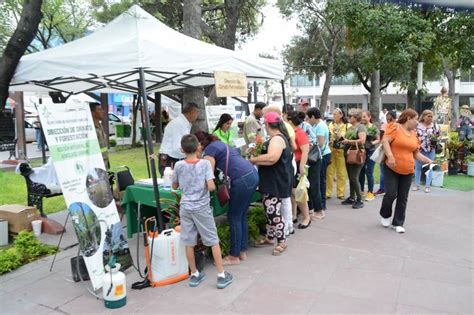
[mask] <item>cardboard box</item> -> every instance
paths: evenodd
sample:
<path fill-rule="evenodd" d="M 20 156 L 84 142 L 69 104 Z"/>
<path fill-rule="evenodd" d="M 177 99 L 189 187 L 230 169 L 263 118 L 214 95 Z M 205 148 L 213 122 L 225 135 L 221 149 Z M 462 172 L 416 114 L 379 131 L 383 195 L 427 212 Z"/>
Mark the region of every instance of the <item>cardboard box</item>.
<path fill-rule="evenodd" d="M 8 220 L 8 227 L 9 233 L 18 233 L 23 230 L 32 231 L 31 221 L 40 219 L 40 215 L 37 209 L 33 207 L 21 205 L 2 205 L 0 208 L 0 219 Z"/>

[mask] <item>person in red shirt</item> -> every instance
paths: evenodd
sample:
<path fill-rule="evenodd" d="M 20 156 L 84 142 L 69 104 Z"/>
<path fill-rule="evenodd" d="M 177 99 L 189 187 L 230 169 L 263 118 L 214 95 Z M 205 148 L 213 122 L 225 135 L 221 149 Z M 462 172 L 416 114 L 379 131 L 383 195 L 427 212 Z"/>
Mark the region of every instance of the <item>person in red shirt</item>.
<path fill-rule="evenodd" d="M 309 150 L 309 143 L 310 143 L 308 135 L 299 127 L 304 120 L 305 114 L 294 111 L 288 111 L 288 120 L 291 126 L 295 130 L 295 135 L 296 149 L 294 150 L 296 165 L 297 163 L 297 174 L 295 178 L 293 187 L 295 188 L 301 176 L 305 175 L 305 169 L 307 162 Z M 294 194 L 294 190 L 293 188 L 292 200 L 293 206 L 295 209 L 297 204 L 300 209 L 303 216 L 303 221 L 298 226 L 299 229 L 304 229 L 308 227 L 311 223 L 311 219 L 309 213 L 309 208 L 307 202 L 301 203 L 295 201 Z"/>

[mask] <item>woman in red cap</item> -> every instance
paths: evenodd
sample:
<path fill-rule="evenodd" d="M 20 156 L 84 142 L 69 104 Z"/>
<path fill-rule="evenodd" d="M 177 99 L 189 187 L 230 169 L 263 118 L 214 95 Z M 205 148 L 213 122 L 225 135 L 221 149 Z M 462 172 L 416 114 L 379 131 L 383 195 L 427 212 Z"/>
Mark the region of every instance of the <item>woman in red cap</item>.
<path fill-rule="evenodd" d="M 270 138 L 265 144 L 261 155 L 251 157 L 249 161 L 259 166 L 259 189 L 263 196 L 263 203 L 265 210 L 267 221 L 267 229 L 266 238 L 260 242 L 260 245 L 268 245 L 275 244 L 272 254 L 279 255 L 284 252 L 287 247 L 284 230 L 285 223 L 281 211 L 282 199 L 291 197 L 292 169 L 291 170 L 292 161 L 292 151 L 288 133 L 279 114 L 272 112 L 267 112 L 264 117 L 266 131 Z M 275 237 L 277 242 L 272 242 Z"/>

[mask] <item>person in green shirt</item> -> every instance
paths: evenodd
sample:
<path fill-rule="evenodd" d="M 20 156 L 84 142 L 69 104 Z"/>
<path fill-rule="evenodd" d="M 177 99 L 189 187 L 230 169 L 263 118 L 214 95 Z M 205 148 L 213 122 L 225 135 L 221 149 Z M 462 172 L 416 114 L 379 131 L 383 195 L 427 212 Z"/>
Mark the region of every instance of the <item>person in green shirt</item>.
<path fill-rule="evenodd" d="M 219 140 L 226 144 L 230 146 L 233 146 L 233 140 L 231 134 L 231 127 L 233 120 L 232 116 L 226 113 L 225 113 L 220 116 L 220 117 L 218 122 L 213 132 L 213 134 L 219 138 Z"/>

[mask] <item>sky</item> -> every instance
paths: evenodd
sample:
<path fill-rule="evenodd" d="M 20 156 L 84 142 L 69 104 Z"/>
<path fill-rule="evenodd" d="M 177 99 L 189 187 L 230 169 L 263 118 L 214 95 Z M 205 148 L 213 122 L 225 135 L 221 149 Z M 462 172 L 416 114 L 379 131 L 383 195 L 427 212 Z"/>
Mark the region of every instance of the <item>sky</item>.
<path fill-rule="evenodd" d="M 295 20 L 286 20 L 279 12 L 278 8 L 275 7 L 276 0 L 269 0 L 263 11 L 264 15 L 265 15 L 264 22 L 258 33 L 254 39 L 242 45 L 241 50 L 249 54 L 256 55 L 260 53 L 267 53 L 279 57 L 281 51 L 290 41 L 292 37 L 298 33 L 298 32 Z"/>

